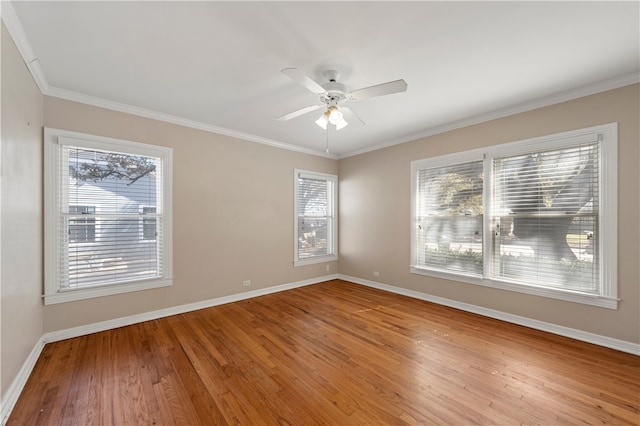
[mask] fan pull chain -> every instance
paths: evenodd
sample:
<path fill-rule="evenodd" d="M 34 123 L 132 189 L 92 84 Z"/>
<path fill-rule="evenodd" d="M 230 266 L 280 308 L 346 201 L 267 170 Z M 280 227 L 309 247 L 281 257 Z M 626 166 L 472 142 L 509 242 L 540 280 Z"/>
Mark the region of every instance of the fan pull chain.
<path fill-rule="evenodd" d="M 328 154 L 330 153 L 329 148 L 329 127 L 327 124 L 326 133 L 326 153 Z"/>

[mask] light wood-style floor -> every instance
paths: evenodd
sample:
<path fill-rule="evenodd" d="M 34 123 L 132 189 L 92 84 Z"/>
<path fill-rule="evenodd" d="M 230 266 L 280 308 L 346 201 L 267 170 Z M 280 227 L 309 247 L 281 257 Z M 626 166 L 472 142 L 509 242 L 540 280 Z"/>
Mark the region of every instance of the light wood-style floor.
<path fill-rule="evenodd" d="M 58 342 L 46 346 L 7 424 L 12 425 L 91 425 L 162 424 L 207 425 L 298 425 L 505 424 L 640 424 L 640 357 L 620 352 L 346 282 L 337 280 Z"/>

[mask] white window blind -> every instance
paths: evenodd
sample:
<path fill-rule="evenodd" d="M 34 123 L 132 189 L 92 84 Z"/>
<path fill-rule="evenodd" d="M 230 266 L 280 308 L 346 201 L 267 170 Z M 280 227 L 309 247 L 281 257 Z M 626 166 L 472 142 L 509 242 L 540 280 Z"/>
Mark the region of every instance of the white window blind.
<path fill-rule="evenodd" d="M 416 231 L 417 256 L 416 261 L 417 266 L 478 276 L 483 274 L 483 249 L 482 245 L 483 225 L 483 161 L 474 161 L 450 166 L 420 169 L 417 174 Z"/>
<path fill-rule="evenodd" d="M 69 212 L 70 216 L 69 223 L 69 243 L 91 243 L 95 242 L 95 218 L 88 216 L 96 213 L 95 212 L 95 206 L 87 206 L 69 205 Z M 74 218 L 70 215 L 87 215 Z"/>
<path fill-rule="evenodd" d="M 617 308 L 617 127 L 615 123 L 491 147 L 412 162 L 412 220 L 415 227 L 411 239 L 411 271 L 416 273 L 610 308 Z"/>
<path fill-rule="evenodd" d="M 295 216 L 296 222 L 295 263 L 300 264 L 315 263 L 319 261 L 326 261 L 335 260 L 337 256 L 337 179 L 336 175 L 331 175 L 295 170 Z"/>
<path fill-rule="evenodd" d="M 166 148 L 46 129 L 45 172 L 51 179 L 46 188 L 46 211 L 45 230 L 47 241 L 45 255 L 45 302 L 50 303 L 156 287 L 170 284 L 171 265 L 170 202 L 170 178 L 171 152 Z M 84 138 L 67 137 L 68 134 Z"/>
<path fill-rule="evenodd" d="M 498 157 L 493 160 L 493 171 L 492 224 L 494 240 L 491 273 L 496 278 L 542 286 L 549 286 L 595 293 L 599 288 L 598 222 L 599 202 L 598 192 L 599 186 L 598 166 L 600 161 L 598 141 L 594 140 L 565 148 L 537 152 L 521 155 Z"/>
<path fill-rule="evenodd" d="M 130 281 L 162 277 L 162 244 L 146 241 L 139 236 L 139 221 L 141 216 L 145 219 L 162 217 L 161 202 L 162 197 L 161 162 L 159 158 L 126 154 L 59 144 L 63 159 L 60 163 L 60 198 L 58 204 L 60 208 L 59 239 L 61 256 L 59 265 L 60 289 L 74 289 Z M 93 240 L 79 243 L 77 238 L 78 232 L 79 221 L 93 223 Z M 157 213 L 139 213 L 139 204 L 153 206 Z M 96 208 L 79 212 L 71 207 L 75 205 L 92 205 Z M 156 221 L 156 229 L 161 243 L 162 230 Z"/>

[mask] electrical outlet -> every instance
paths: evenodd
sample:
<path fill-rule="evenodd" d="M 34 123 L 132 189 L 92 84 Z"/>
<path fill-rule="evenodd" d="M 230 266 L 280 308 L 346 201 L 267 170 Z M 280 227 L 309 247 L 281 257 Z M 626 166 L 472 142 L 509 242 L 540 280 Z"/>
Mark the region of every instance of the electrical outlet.
<path fill-rule="evenodd" d="M 330 265 L 326 265 L 326 270 L 327 272 L 330 271 Z"/>
<path fill-rule="evenodd" d="M 373 271 L 373 276 L 375 277 L 379 277 L 380 275 L 381 274 L 377 271 Z"/>
<path fill-rule="evenodd" d="M 242 283 L 244 287 L 252 286 L 251 285 L 251 281 L 249 280 L 244 280 L 246 281 L 242 281 L 244 282 Z"/>

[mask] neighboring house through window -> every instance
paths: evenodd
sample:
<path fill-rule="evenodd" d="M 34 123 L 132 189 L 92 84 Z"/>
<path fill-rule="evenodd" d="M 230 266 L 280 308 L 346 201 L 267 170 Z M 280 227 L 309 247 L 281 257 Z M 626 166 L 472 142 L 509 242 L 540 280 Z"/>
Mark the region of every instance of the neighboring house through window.
<path fill-rule="evenodd" d="M 156 207 L 142 207 L 142 212 L 143 216 L 142 223 L 142 240 L 156 240 L 157 235 L 157 231 L 156 227 L 157 225 L 157 221 L 155 215 L 156 211 Z"/>
<path fill-rule="evenodd" d="M 337 176 L 328 174 L 304 171 L 295 169 L 294 174 L 295 223 L 294 266 L 337 260 Z"/>
<path fill-rule="evenodd" d="M 415 227 L 411 237 L 411 272 L 610 308 L 617 308 L 616 268 L 617 264 L 617 125 L 612 124 L 412 162 L 412 222 Z"/>
<path fill-rule="evenodd" d="M 95 242 L 96 230 L 96 225 L 94 215 L 96 211 L 94 206 L 87 206 L 69 205 L 69 243 L 91 243 Z M 81 215 L 91 215 L 91 217 L 85 217 Z"/>
<path fill-rule="evenodd" d="M 53 129 L 45 129 L 45 303 L 48 304 L 171 285 L 171 181 L 172 151 L 168 148 Z M 140 235 L 140 217 L 142 213 L 142 239 Z"/>

